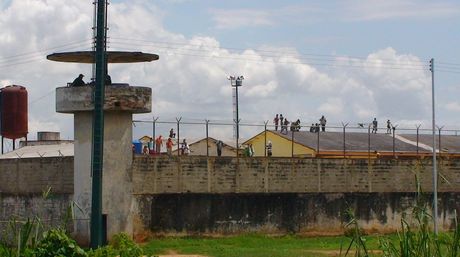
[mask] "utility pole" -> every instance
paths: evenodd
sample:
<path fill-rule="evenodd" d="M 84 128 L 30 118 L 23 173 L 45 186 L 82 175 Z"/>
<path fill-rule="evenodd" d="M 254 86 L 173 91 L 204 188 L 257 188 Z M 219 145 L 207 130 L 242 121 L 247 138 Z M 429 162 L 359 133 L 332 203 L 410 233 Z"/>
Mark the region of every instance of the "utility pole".
<path fill-rule="evenodd" d="M 97 0 L 96 37 L 95 61 L 96 65 L 96 81 L 94 89 L 94 109 L 93 114 L 92 145 L 92 198 L 90 228 L 90 245 L 92 249 L 100 247 L 103 243 L 102 208 L 102 182 L 103 160 L 104 126 L 104 110 L 103 110 L 105 94 L 105 77 L 107 65 L 106 54 L 106 0 Z"/>
<path fill-rule="evenodd" d="M 438 192 L 437 185 L 437 171 L 436 148 L 436 139 L 435 110 L 435 101 L 434 78 L 434 61 L 433 57 L 430 61 L 430 69 L 432 77 L 432 141 L 433 149 L 432 147 L 433 153 L 433 161 L 432 159 L 433 167 L 432 175 L 433 177 L 433 210 L 434 228 L 434 232 L 436 236 L 438 233 L 438 201 L 437 190 Z"/>

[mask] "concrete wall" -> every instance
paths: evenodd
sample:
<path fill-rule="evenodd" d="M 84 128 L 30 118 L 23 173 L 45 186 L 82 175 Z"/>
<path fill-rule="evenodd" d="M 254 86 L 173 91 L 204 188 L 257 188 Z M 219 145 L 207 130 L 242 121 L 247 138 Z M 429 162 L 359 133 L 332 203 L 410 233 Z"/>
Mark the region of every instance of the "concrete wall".
<path fill-rule="evenodd" d="M 132 220 L 131 216 L 133 212 L 131 173 L 132 151 L 132 114 L 128 112 L 105 112 L 104 136 L 103 183 L 103 207 L 102 212 L 107 215 L 108 237 L 120 232 L 132 233 Z M 81 244 L 86 244 L 89 237 L 89 221 L 91 210 L 91 151 L 92 129 L 92 114 L 87 112 L 79 112 L 75 114 L 74 122 L 75 130 L 75 170 L 74 177 L 75 183 L 74 200 L 82 208 L 76 214 L 78 219 L 75 224 L 75 237 Z"/>
<path fill-rule="evenodd" d="M 152 233 L 237 233 L 254 231 L 276 233 L 292 232 L 301 233 L 319 233 L 342 232 L 343 214 L 348 207 L 355 209 L 362 226 L 369 231 L 378 232 L 394 231 L 398 228 L 401 215 L 405 212 L 409 213 L 416 200 L 416 174 L 420 179 L 423 191 L 429 192 L 431 188 L 431 159 L 423 160 L 364 160 L 265 158 L 202 157 L 198 156 L 164 157 L 136 156 L 132 159 L 130 146 L 126 153 L 120 153 L 120 138 L 106 138 L 105 150 L 113 160 L 104 159 L 107 171 L 104 175 L 104 212 L 108 213 L 110 233 L 124 231 L 139 237 Z M 90 192 L 82 190 L 89 187 L 90 179 L 89 172 L 73 172 L 73 157 L 56 157 L 52 158 L 14 159 L 0 160 L 0 220 L 8 220 L 13 214 L 22 217 L 38 214 L 59 222 L 75 191 L 75 200 L 82 200 L 81 195 L 86 192 L 89 201 Z M 439 171 L 441 175 L 439 201 L 441 229 L 448 229 L 453 225 L 454 210 L 460 211 L 460 159 L 439 161 Z M 115 158 L 130 158 L 133 167 L 117 167 Z M 48 186 L 52 187 L 53 197 L 44 200 L 40 195 Z M 129 129 L 119 127 L 116 133 L 129 137 Z M 82 170 L 84 161 L 75 159 L 75 166 Z M 85 225 L 88 229 L 88 220 L 76 220 Z M 114 124 L 117 117 L 107 117 Z M 76 140 L 83 140 L 80 135 L 76 135 Z M 73 184 L 73 175 L 77 181 Z"/>
<path fill-rule="evenodd" d="M 421 160 L 386 160 L 380 159 L 368 161 L 369 160 L 343 159 L 268 158 L 262 158 L 200 157 L 196 156 L 164 158 L 142 157 L 135 157 L 133 165 L 133 182 L 134 194 L 192 193 L 306 193 L 379 192 L 417 192 L 416 175 L 424 191 L 430 191 L 432 186 L 432 177 L 431 159 Z M 442 176 L 439 180 L 439 192 L 460 192 L 460 159 L 439 161 L 439 172 Z"/>
<path fill-rule="evenodd" d="M 34 158 L 0 159 L 0 193 L 14 195 L 21 195 L 40 194 L 45 191 L 50 187 L 54 194 L 73 194 L 73 157 L 52 157 L 48 158 Z"/>
<path fill-rule="evenodd" d="M 149 233 L 174 235 L 181 234 L 233 234 L 253 232 L 274 233 L 297 233 L 307 235 L 325 235 L 340 234 L 344 232 L 344 225 L 350 219 L 346 214 L 349 207 L 354 210 L 361 228 L 370 233 L 381 233 L 394 232 L 400 229 L 401 219 L 404 212 L 409 217 L 417 198 L 416 193 L 306 193 L 302 194 L 290 193 L 250 194 L 178 194 L 136 195 L 139 206 L 139 218 L 135 232 L 135 236 L 142 237 Z M 460 193 L 439 193 L 439 226 L 441 230 L 451 229 L 455 226 L 454 217 L 454 211 L 460 212 Z M 425 195 L 430 200 L 432 195 Z"/>
<path fill-rule="evenodd" d="M 401 216 L 405 213 L 410 213 L 416 201 L 417 184 L 416 176 L 420 182 L 423 191 L 427 192 L 431 191 L 431 160 L 369 160 L 261 158 L 197 157 L 167 158 L 136 157 L 133 163 L 133 174 L 134 192 L 137 204 L 134 226 L 134 235 L 140 237 L 150 233 L 169 234 L 222 233 L 262 232 L 279 233 L 291 232 L 311 234 L 343 233 L 343 215 L 349 207 L 354 209 L 364 229 L 373 232 L 393 232 L 399 229 Z M 440 214 L 439 221 L 441 229 L 448 229 L 452 227 L 455 214 L 454 210 L 460 211 L 460 159 L 439 161 L 439 171 L 443 178 L 439 183 Z"/>
<path fill-rule="evenodd" d="M 64 216 L 71 203 L 73 191 L 73 157 L 52 157 L 48 158 L 0 159 L 0 231 L 4 231 L 10 220 L 14 217 L 19 221 L 23 221 L 28 218 L 39 217 L 44 226 L 53 226 L 61 224 L 64 220 Z M 43 193 L 52 188 L 47 198 L 44 198 Z M 0 233 L 0 237 L 7 234 Z"/>

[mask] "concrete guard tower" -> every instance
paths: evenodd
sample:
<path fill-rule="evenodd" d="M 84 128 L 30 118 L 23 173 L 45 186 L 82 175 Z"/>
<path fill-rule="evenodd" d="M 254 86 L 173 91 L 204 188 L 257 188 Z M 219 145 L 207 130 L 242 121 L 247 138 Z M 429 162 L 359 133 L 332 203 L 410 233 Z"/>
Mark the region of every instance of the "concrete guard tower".
<path fill-rule="evenodd" d="M 152 97 L 152 90 L 148 87 L 137 87 L 124 83 L 113 83 L 105 86 L 104 119 L 104 124 L 102 192 L 102 212 L 107 215 L 107 234 L 108 238 L 117 233 L 124 232 L 133 235 L 133 211 L 135 207 L 132 194 L 133 190 L 131 180 L 132 152 L 132 113 L 151 113 Z M 76 220 L 74 224 L 74 235 L 76 240 L 83 244 L 88 244 L 90 232 L 89 219 L 91 211 L 91 173 L 92 129 L 94 104 L 93 97 L 94 93 L 93 86 L 88 85 L 79 87 L 57 87 L 56 92 L 56 111 L 60 113 L 74 113 L 74 200 L 82 210 L 75 208 Z M 107 63 L 119 63 L 150 62 L 159 59 L 158 55 L 139 52 L 113 52 L 107 51 Z M 84 63 L 94 63 L 94 52 L 68 52 L 48 55 L 47 59 L 54 61 Z"/>

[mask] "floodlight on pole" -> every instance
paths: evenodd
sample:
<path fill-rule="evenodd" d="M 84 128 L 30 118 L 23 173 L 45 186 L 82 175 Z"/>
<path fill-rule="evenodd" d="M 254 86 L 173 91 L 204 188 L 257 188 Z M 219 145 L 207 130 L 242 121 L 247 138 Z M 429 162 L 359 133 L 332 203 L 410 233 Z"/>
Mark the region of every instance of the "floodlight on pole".
<path fill-rule="evenodd" d="M 435 100 L 434 77 L 434 60 L 433 57 L 430 61 L 430 69 L 432 77 L 432 141 L 433 149 L 432 147 L 433 156 L 432 165 L 433 165 L 432 169 L 433 185 L 433 210 L 434 232 L 436 236 L 438 233 L 438 198 L 437 193 L 438 189 L 437 180 L 438 175 L 437 170 L 436 146 L 436 138 L 435 109 Z"/>
<path fill-rule="evenodd" d="M 240 87 L 242 86 L 242 82 L 244 79 L 244 77 L 242 76 L 237 76 L 239 77 L 233 76 L 228 76 L 227 79 L 230 80 L 231 86 L 235 88 L 235 98 L 234 102 L 235 110 L 235 115 L 234 120 L 236 129 L 235 133 L 236 141 L 237 153 L 238 155 L 239 143 L 238 144 L 239 137 L 239 120 L 240 122 L 239 115 L 239 110 L 238 91 L 238 87 Z"/>

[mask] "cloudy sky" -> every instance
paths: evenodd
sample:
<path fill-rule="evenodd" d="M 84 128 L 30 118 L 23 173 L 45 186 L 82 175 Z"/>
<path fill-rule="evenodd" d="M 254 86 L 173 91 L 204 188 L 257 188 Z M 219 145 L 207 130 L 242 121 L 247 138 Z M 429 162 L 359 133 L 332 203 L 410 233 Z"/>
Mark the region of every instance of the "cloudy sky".
<path fill-rule="evenodd" d="M 114 82 L 125 82 L 138 86 L 150 86 L 153 90 L 153 113 L 134 117 L 140 120 L 152 120 L 152 115 L 163 121 L 174 121 L 177 116 L 184 121 L 198 122 L 205 119 L 222 122 L 232 122 L 232 92 L 227 75 L 243 75 L 245 79 L 240 90 L 240 117 L 243 123 L 260 123 L 273 119 L 274 113 L 283 113 L 290 121 L 299 118 L 305 124 L 310 124 L 325 115 L 330 125 L 340 125 L 342 121 L 354 124 L 371 121 L 375 117 L 383 124 L 387 118 L 400 126 L 413 128 L 417 123 L 429 128 L 431 120 L 431 75 L 428 69 L 429 58 L 435 58 L 437 71 L 435 76 L 438 125 L 460 129 L 460 6 L 460 1 L 390 0 L 297 1 L 243 0 L 226 1 L 196 0 L 113 0 L 109 7 L 109 50 L 141 51 L 159 54 L 160 61 L 132 65 L 115 64 L 108 68 Z M 89 50 L 92 44 L 93 0 L 0 0 L 0 87 L 15 84 L 27 86 L 29 94 L 29 130 L 33 139 L 36 131 L 61 131 L 63 138 L 73 138 L 72 115 L 55 113 L 55 88 L 73 80 L 80 72 L 91 78 L 91 66 L 50 62 L 44 57 L 48 54 L 61 51 Z M 151 125 L 138 124 L 134 130 L 137 136 L 151 131 Z M 159 128 L 160 133 L 166 133 L 170 124 Z"/>

